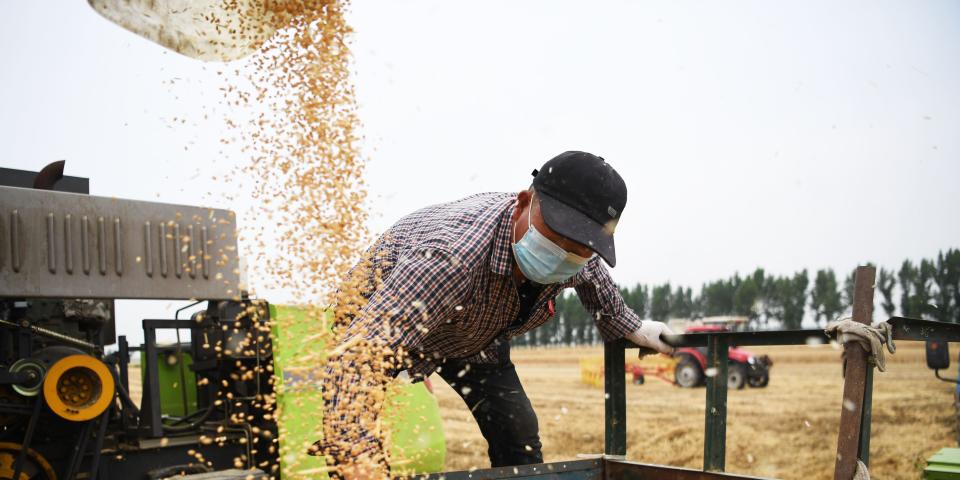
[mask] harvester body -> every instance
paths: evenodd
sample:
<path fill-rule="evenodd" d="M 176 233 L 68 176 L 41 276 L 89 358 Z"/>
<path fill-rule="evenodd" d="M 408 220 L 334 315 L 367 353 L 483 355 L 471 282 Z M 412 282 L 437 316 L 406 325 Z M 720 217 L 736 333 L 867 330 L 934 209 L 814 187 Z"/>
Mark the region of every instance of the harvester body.
<path fill-rule="evenodd" d="M 324 458 L 307 455 L 307 448 L 320 437 L 323 405 L 319 379 L 327 344 L 314 340 L 318 318 L 297 307 L 277 307 L 248 295 L 240 284 L 235 216 L 228 210 L 89 196 L 87 179 L 66 177 L 44 180 L 32 172 L 0 168 L 0 434 L 0 479 L 113 478 L 156 479 L 185 474 L 217 473 L 217 478 L 322 477 Z M 387 448 L 403 472 L 439 471 L 444 465 L 445 445 L 437 401 L 423 383 L 400 385 L 388 398 L 384 422 L 391 433 Z M 143 345 L 130 345 L 125 335 L 117 335 L 115 301 L 119 299 L 170 299 L 185 306 L 163 319 L 142 319 Z M 176 333 L 177 342 L 161 343 L 162 332 Z M 193 313 L 180 315 L 189 306 Z"/>

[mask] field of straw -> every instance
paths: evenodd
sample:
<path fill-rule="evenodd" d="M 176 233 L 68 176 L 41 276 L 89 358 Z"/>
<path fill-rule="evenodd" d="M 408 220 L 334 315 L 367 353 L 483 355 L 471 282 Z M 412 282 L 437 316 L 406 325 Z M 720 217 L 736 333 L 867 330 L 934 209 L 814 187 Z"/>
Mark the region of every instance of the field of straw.
<path fill-rule="evenodd" d="M 842 397 L 840 350 L 826 346 L 755 347 L 748 350 L 769 354 L 774 362 L 769 387 L 728 392 L 727 472 L 788 479 L 832 479 Z M 943 447 L 956 446 L 953 386 L 935 379 L 933 372 L 926 368 L 922 343 L 900 342 L 897 353 L 887 357 L 887 372 L 875 374 L 870 470 L 874 479 L 918 479 L 925 464 L 925 459 Z M 511 355 L 538 415 L 546 462 L 577 458 L 578 454 L 603 453 L 603 391 L 580 383 L 579 358 L 602 355 L 602 348 L 515 349 Z M 650 377 L 644 385 L 627 385 L 628 427 L 628 460 L 696 468 L 702 468 L 705 388 L 681 389 Z M 435 375 L 433 381 L 445 421 L 448 471 L 488 467 L 485 443 L 472 417 L 456 393 Z"/>

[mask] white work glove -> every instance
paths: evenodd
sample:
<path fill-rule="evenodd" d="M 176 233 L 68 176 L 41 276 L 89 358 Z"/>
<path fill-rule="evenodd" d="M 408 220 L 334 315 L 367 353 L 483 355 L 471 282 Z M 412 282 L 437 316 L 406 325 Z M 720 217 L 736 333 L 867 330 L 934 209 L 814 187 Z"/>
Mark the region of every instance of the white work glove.
<path fill-rule="evenodd" d="M 657 352 L 665 354 L 672 355 L 675 349 L 663 342 L 660 335 L 676 335 L 664 322 L 649 320 L 644 320 L 638 330 L 627 335 L 626 338 L 641 347 L 639 356 L 642 357 Z"/>
<path fill-rule="evenodd" d="M 869 361 L 878 368 L 880 372 L 885 372 L 885 357 L 883 351 L 884 344 L 891 354 L 895 353 L 896 347 L 894 343 L 892 325 L 886 322 L 878 323 L 872 326 L 853 321 L 851 317 L 844 317 L 839 320 L 828 323 L 825 332 L 828 336 L 836 338 L 842 344 L 853 342 L 859 343 L 869 356 Z M 845 376 L 846 352 L 844 352 L 843 363 Z"/>

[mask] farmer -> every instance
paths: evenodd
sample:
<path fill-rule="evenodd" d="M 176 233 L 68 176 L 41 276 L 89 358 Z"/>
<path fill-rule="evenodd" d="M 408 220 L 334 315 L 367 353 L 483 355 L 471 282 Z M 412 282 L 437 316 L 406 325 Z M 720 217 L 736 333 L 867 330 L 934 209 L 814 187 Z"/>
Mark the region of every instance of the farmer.
<path fill-rule="evenodd" d="M 510 358 L 510 339 L 542 325 L 554 315 L 554 298 L 566 288 L 574 288 L 605 341 L 624 337 L 641 346 L 667 354 L 673 350 L 660 340 L 661 333 L 672 333 L 661 321 L 643 321 L 626 305 L 604 264 L 615 266 L 614 232 L 627 200 L 626 182 L 603 158 L 585 152 L 571 151 L 558 155 L 533 172 L 532 186 L 518 193 L 482 193 L 448 203 L 429 206 L 403 218 L 382 235 L 353 270 L 341 290 L 337 308 L 338 344 L 330 353 L 323 387 L 325 396 L 324 437 L 311 450 L 337 465 L 340 475 L 347 478 L 378 478 L 386 472 L 378 420 L 385 382 L 404 369 L 417 382 L 436 372 L 463 398 L 487 442 L 492 467 L 543 463 L 537 418 Z"/>

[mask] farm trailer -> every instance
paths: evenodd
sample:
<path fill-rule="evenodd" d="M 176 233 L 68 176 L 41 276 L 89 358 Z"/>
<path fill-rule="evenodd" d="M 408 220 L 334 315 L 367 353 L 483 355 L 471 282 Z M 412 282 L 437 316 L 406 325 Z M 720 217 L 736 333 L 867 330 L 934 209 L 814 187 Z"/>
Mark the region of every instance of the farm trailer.
<path fill-rule="evenodd" d="M 707 332 L 672 336 L 663 340 L 675 347 L 706 347 L 708 366 L 717 373 L 707 378 L 705 401 L 703 468 L 699 470 L 627 461 L 625 350 L 639 347 L 624 339 L 604 344 L 605 432 L 605 454 L 599 458 L 534 465 L 432 474 L 421 478 L 432 480 L 532 479 L 658 480 L 663 479 L 694 480 L 759 478 L 725 472 L 727 407 L 727 390 L 728 346 L 778 346 L 826 343 L 832 340 L 820 329 L 736 332 Z M 856 342 L 843 345 L 846 361 L 846 372 L 843 381 L 844 389 L 834 475 L 835 480 L 851 480 L 857 469 L 857 460 L 869 467 L 870 431 L 872 406 L 873 366 L 868 363 L 868 353 Z M 893 316 L 887 321 L 892 327 L 892 338 L 896 341 L 925 341 L 939 344 L 960 340 L 960 325 Z M 868 325 L 872 317 L 876 271 L 874 267 L 862 266 L 856 270 L 853 315 L 853 320 Z"/>

